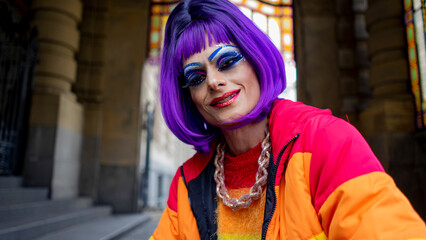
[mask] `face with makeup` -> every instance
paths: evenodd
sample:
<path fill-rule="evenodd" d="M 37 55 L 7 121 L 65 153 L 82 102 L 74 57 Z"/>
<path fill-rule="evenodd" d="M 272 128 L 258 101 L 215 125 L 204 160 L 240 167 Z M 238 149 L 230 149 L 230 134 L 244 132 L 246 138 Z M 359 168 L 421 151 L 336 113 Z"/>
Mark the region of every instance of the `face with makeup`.
<path fill-rule="evenodd" d="M 257 76 L 250 64 L 244 58 L 238 47 L 230 44 L 216 44 L 214 43 L 202 51 L 193 55 L 183 62 L 185 83 L 183 88 L 189 88 L 191 97 L 197 108 L 206 121 L 212 125 L 220 127 L 230 127 L 221 123 L 233 121 L 238 119 L 252 111 L 257 104 L 260 97 L 260 88 Z"/>

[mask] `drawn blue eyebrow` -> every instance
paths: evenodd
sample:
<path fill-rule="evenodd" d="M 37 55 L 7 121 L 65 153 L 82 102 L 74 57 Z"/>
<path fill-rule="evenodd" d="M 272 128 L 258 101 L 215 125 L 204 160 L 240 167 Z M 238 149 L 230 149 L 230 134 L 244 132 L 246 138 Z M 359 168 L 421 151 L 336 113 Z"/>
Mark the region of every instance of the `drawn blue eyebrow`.
<path fill-rule="evenodd" d="M 208 59 L 211 63 L 212 60 L 223 47 L 224 46 L 217 48 L 208 58 Z"/>
<path fill-rule="evenodd" d="M 216 56 L 218 52 L 222 49 L 226 47 L 232 47 L 237 48 L 236 46 L 232 45 L 225 45 L 223 46 L 222 46 L 216 49 L 208 58 L 208 59 L 211 63 L 212 61 Z"/>
<path fill-rule="evenodd" d="M 219 52 L 221 50 L 224 48 L 229 47 L 237 48 L 236 46 L 232 45 L 225 45 L 223 46 L 222 46 L 216 49 L 208 58 L 208 59 L 211 63 L 212 61 L 216 56 Z M 198 62 L 192 62 L 194 63 L 190 63 L 185 66 L 183 70 L 184 70 L 184 73 L 186 69 L 192 67 L 198 67 L 202 66 L 202 64 Z M 186 75 L 185 73 L 184 75 Z"/>
<path fill-rule="evenodd" d="M 197 62 L 192 62 L 194 63 L 187 64 L 184 68 L 183 70 L 185 71 L 185 69 L 189 68 L 187 67 L 201 66 L 201 63 Z"/>

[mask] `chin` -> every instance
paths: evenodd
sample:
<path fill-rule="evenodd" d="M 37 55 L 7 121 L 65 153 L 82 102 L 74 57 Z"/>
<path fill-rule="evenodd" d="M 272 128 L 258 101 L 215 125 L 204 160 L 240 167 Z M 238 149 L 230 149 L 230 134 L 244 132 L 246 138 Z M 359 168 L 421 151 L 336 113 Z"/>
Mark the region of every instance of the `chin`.
<path fill-rule="evenodd" d="M 220 128 L 232 128 L 236 126 L 240 123 L 239 119 L 241 119 L 241 115 L 239 115 L 237 116 L 232 118 L 228 118 L 218 123 L 216 126 Z"/>

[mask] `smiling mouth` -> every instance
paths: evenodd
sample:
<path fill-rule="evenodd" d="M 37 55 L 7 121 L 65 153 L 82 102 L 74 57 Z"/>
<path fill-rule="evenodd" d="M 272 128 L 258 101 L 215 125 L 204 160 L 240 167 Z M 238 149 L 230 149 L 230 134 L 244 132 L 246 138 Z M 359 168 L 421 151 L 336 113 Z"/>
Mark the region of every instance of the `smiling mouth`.
<path fill-rule="evenodd" d="M 220 97 L 215 98 L 211 101 L 210 106 L 217 108 L 222 108 L 227 106 L 233 103 L 238 96 L 240 91 L 239 89 L 237 90 L 233 90 L 225 93 Z"/>

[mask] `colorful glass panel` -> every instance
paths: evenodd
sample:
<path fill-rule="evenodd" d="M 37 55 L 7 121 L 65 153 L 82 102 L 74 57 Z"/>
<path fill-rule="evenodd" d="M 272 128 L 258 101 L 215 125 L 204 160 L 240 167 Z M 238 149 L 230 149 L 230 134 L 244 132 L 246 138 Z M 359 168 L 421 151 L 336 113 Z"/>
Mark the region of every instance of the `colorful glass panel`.
<path fill-rule="evenodd" d="M 425 0 L 404 0 L 406 29 L 407 39 L 410 74 L 412 90 L 416 107 L 416 121 L 418 129 L 426 129 L 426 63 L 425 22 L 426 18 L 425 7 Z"/>
<path fill-rule="evenodd" d="M 281 51 L 286 62 L 294 61 L 293 25 L 293 15 L 292 0 L 286 0 L 231 0 L 235 5 L 239 6 L 242 11 L 257 24 L 259 28 L 269 35 L 272 40 L 279 50 Z"/>
<path fill-rule="evenodd" d="M 148 60 L 153 63 L 158 63 L 162 43 L 163 39 L 163 34 L 167 20 L 168 16 L 176 5 L 177 5 L 179 1 L 173 0 L 151 0 L 151 16 L 149 46 L 149 55 Z"/>

